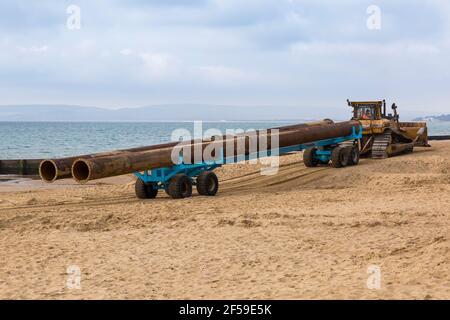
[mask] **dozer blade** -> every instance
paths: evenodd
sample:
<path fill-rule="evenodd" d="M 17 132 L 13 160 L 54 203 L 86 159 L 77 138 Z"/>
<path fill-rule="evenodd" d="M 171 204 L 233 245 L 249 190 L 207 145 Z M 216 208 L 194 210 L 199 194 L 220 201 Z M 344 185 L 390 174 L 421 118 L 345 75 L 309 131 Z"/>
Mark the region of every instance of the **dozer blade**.
<path fill-rule="evenodd" d="M 412 143 L 396 143 L 391 145 L 389 156 L 393 156 L 410 152 L 413 152 L 414 144 L 414 142 L 410 142 Z"/>
<path fill-rule="evenodd" d="M 414 145 L 417 146 L 430 147 L 429 143 L 428 142 L 428 132 L 427 123 L 425 122 L 399 122 L 400 129 L 403 131 L 406 136 L 413 140 L 414 140 Z"/>

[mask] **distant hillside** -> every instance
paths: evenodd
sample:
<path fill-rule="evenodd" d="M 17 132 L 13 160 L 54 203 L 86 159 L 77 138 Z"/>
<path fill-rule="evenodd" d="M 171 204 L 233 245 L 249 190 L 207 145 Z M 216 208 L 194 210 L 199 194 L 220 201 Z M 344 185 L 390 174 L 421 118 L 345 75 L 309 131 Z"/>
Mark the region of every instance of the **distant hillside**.
<path fill-rule="evenodd" d="M 248 107 L 211 105 L 174 105 L 159 105 L 134 108 L 108 109 L 67 105 L 26 105 L 0 106 L 0 121 L 78 121 L 82 122 L 89 121 L 97 122 L 108 121 L 189 121 L 199 120 L 208 121 L 267 121 L 290 120 L 307 120 L 329 118 L 340 120 L 350 119 L 351 114 L 340 108 L 316 108 L 256 106 Z"/>
<path fill-rule="evenodd" d="M 415 121 L 450 121 L 450 114 L 445 114 L 438 116 L 430 116 L 420 117 L 413 120 Z"/>

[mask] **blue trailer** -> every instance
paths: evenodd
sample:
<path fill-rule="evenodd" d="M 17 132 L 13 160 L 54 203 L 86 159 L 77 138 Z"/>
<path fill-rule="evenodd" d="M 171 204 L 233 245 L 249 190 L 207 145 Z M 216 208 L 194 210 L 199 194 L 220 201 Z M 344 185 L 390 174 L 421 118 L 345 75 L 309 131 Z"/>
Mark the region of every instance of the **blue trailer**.
<path fill-rule="evenodd" d="M 160 190 L 165 190 L 169 196 L 175 199 L 190 197 L 192 193 L 193 186 L 196 186 L 197 191 L 200 195 L 209 196 L 213 196 L 217 194 L 219 187 L 219 182 L 217 176 L 213 171 L 217 168 L 228 163 L 236 163 L 237 160 L 245 160 L 268 157 L 274 154 L 271 150 L 246 155 L 239 159 L 235 157 L 228 158 L 220 157 L 218 161 L 189 164 L 182 163 L 182 157 L 179 164 L 169 167 L 159 168 L 135 173 L 137 178 L 135 186 L 135 192 L 137 197 L 141 199 L 148 199 L 155 198 Z M 350 165 L 357 165 L 359 161 L 360 150 L 359 141 L 362 137 L 362 127 L 356 132 L 356 127 L 353 127 L 352 134 L 348 136 L 316 141 L 308 143 L 279 148 L 275 154 L 281 155 L 294 152 L 304 151 L 303 156 L 303 160 L 306 167 L 314 167 L 320 165 L 328 165 L 331 160 L 331 165 L 336 168 L 340 168 Z"/>

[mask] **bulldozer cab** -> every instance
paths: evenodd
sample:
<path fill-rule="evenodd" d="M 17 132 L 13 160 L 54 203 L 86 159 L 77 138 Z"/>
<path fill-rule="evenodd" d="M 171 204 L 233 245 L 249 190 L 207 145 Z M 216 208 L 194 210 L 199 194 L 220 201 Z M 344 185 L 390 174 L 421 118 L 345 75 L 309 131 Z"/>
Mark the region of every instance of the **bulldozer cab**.
<path fill-rule="evenodd" d="M 412 150 L 414 146 L 428 146 L 428 134 L 426 122 L 400 122 L 396 103 L 392 104 L 392 113 L 386 114 L 386 104 L 385 100 L 377 101 L 361 101 L 355 102 L 347 100 L 348 106 L 353 107 L 353 114 L 352 119 L 360 121 L 363 131 L 362 147 L 361 154 L 371 153 L 373 158 L 384 158 L 404 152 L 408 152 Z"/>
<path fill-rule="evenodd" d="M 355 102 L 351 102 L 347 100 L 349 106 L 353 108 L 353 119 L 360 120 L 379 120 L 386 116 L 386 105 L 385 101 L 377 101 Z"/>

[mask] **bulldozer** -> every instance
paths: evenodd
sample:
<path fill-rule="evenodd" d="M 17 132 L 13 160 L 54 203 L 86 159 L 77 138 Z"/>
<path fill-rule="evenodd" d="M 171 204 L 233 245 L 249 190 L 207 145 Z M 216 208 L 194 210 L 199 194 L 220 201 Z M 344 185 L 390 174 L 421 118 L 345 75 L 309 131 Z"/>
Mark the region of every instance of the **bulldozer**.
<path fill-rule="evenodd" d="M 426 122 L 400 122 L 396 103 L 392 104 L 392 113 L 387 114 L 386 105 L 386 101 L 372 101 L 354 102 L 347 100 L 348 106 L 353 107 L 353 115 L 352 119 L 360 121 L 363 129 L 363 137 L 360 141 L 360 152 L 361 156 L 370 156 L 374 159 L 383 159 L 405 153 L 412 152 L 415 146 L 429 147 L 428 140 L 428 132 Z"/>

